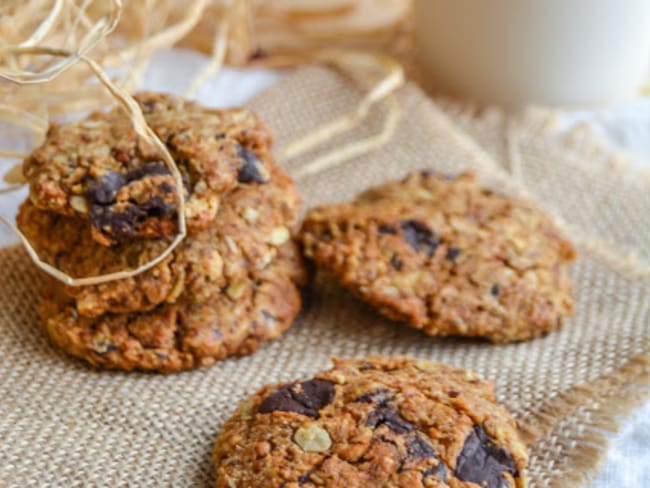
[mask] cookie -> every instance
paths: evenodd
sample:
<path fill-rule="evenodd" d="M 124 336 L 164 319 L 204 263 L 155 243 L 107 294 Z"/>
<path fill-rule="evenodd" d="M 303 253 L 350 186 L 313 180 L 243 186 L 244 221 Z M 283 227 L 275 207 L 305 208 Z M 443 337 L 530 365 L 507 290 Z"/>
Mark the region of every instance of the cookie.
<path fill-rule="evenodd" d="M 186 299 L 201 302 L 221 290 L 234 290 L 247 280 L 251 270 L 261 270 L 275 259 L 278 247 L 290 239 L 295 229 L 300 200 L 293 181 L 277 166 L 269 162 L 269 181 L 265 184 L 241 183 L 224 198 L 217 215 L 207 228 L 189 236 L 164 260 L 152 268 L 133 277 L 91 286 L 65 287 L 65 293 L 74 299 L 76 311 L 82 316 L 95 317 L 107 313 L 127 313 L 151 310 L 162 303 L 174 303 L 181 294 Z M 135 239 L 108 247 L 96 242 L 84 220 L 39 209 L 28 201 L 23 204 L 17 217 L 17 224 L 30 241 L 42 259 L 74 277 L 96 276 L 139 266 L 160 254 L 170 244 L 170 239 L 147 240 Z M 296 260 L 296 267 L 302 266 L 300 260 Z"/>
<path fill-rule="evenodd" d="M 78 122 L 51 125 L 44 143 L 25 160 L 22 168 L 30 190 L 30 200 L 38 208 L 87 221 L 97 243 L 109 245 L 136 237 L 159 238 L 177 233 L 178 201 L 175 181 L 156 150 L 137 137 L 129 119 L 119 107 L 109 112 L 97 112 Z M 189 233 L 204 229 L 215 217 L 221 196 L 239 183 L 264 184 L 268 178 L 267 162 L 270 158 L 271 132 L 254 114 L 246 110 L 212 110 L 170 95 L 144 93 L 136 96 L 147 122 L 171 153 L 182 175 L 186 200 L 185 217 Z"/>
<path fill-rule="evenodd" d="M 361 359 L 334 360 L 334 367 L 308 380 L 264 387 L 240 405 L 223 427 L 215 445 L 213 456 L 216 468 L 217 488 L 258 487 L 310 488 L 319 487 L 377 488 L 390 487 L 416 488 L 420 487 L 489 488 L 526 487 L 527 452 L 518 435 L 514 421 L 505 409 L 495 402 L 492 383 L 469 371 L 407 358 L 378 356 Z"/>
<path fill-rule="evenodd" d="M 350 203 L 321 206 L 309 212 L 303 224 L 301 236 L 305 254 L 359 297 L 373 305 L 384 315 L 419 329 L 430 335 L 456 335 L 486 338 L 495 343 L 530 339 L 558 328 L 563 318 L 572 314 L 574 304 L 568 265 L 576 257 L 573 245 L 563 238 L 551 219 L 531 203 L 484 189 L 470 172 L 451 178 L 431 172 L 421 172 L 367 191 Z"/>
<path fill-rule="evenodd" d="M 251 354 L 264 342 L 276 338 L 292 324 L 301 307 L 300 287 L 305 283 L 305 275 L 299 251 L 294 241 L 289 240 L 279 248 L 274 260 L 262 269 L 250 268 L 246 274 L 222 289 L 212 288 L 212 293 L 199 301 L 192 295 L 181 295 L 172 303 L 164 303 L 147 312 L 120 314 L 109 313 L 95 317 L 86 317 L 79 314 L 74 302 L 64 291 L 60 282 L 49 279 L 39 309 L 45 327 L 53 342 L 66 352 L 99 367 L 109 369 L 153 371 L 167 373 L 210 365 L 229 356 Z"/>

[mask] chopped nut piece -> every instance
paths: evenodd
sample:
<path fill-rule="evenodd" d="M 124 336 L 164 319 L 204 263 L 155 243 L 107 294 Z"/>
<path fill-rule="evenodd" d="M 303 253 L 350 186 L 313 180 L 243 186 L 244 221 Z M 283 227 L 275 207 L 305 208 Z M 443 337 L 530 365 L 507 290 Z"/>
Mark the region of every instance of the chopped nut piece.
<path fill-rule="evenodd" d="M 75 195 L 75 196 L 70 197 L 70 204 L 73 209 L 81 213 L 88 213 L 88 204 L 86 199 L 82 196 Z"/>
<path fill-rule="evenodd" d="M 285 243 L 289 240 L 290 236 L 289 230 L 285 226 L 281 226 L 273 229 L 270 235 L 266 241 L 273 245 L 279 246 Z"/>
<path fill-rule="evenodd" d="M 326 451 L 330 448 L 332 443 L 328 432 L 315 423 L 311 423 L 298 429 L 294 436 L 294 440 L 303 450 L 311 452 L 322 452 Z"/>
<path fill-rule="evenodd" d="M 244 211 L 242 216 L 247 222 L 252 224 L 256 222 L 258 218 L 258 211 L 250 207 L 247 207 Z"/>

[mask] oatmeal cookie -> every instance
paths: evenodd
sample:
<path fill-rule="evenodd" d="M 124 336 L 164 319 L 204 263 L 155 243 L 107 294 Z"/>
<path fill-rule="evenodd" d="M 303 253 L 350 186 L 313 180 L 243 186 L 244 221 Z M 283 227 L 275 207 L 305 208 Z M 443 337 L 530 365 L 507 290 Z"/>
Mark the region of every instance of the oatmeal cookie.
<path fill-rule="evenodd" d="M 97 112 L 78 122 L 51 125 L 43 144 L 26 159 L 23 165 L 23 172 L 29 184 L 31 201 L 37 208 L 88 221 L 94 240 L 106 246 L 135 237 L 158 238 L 174 234 L 177 230 L 177 212 L 178 200 L 175 181 L 157 151 L 139 139 L 121 108 L 108 112 Z M 182 174 L 186 201 L 185 214 L 189 233 L 204 229 L 214 218 L 222 195 L 240 183 L 264 184 L 267 180 L 272 134 L 256 115 L 246 110 L 211 110 L 174 96 L 151 93 L 135 95 L 148 123 L 170 152 Z"/>
<path fill-rule="evenodd" d="M 65 287 L 65 293 L 75 300 L 76 311 L 83 316 L 94 317 L 107 313 L 127 313 L 151 310 L 162 303 L 174 303 L 181 294 L 185 299 L 202 302 L 221 289 L 233 289 L 246 281 L 251 269 L 262 269 L 275 259 L 278 247 L 289 240 L 295 228 L 300 199 L 292 180 L 276 165 L 269 162 L 269 181 L 264 185 L 241 183 L 224 198 L 217 215 L 207 228 L 189 236 L 162 262 L 150 269 L 133 277 L 91 286 Z M 139 266 L 160 254 L 170 243 L 169 239 L 135 239 L 111 246 L 103 246 L 95 241 L 84 220 L 39 209 L 28 200 L 21 208 L 17 220 L 18 226 L 30 241 L 42 259 L 74 277 L 96 276 Z"/>
<path fill-rule="evenodd" d="M 480 337 L 499 342 L 530 339 L 560 327 L 562 319 L 573 312 L 573 300 L 568 265 L 575 257 L 574 247 L 560 233 L 550 218 L 529 202 L 495 193 L 481 187 L 473 175 L 466 172 L 452 179 L 432 172 L 420 172 L 365 192 L 351 203 L 321 206 L 310 211 L 303 224 L 301 236 L 305 254 L 323 269 L 331 273 L 349 289 L 390 318 L 404 322 L 430 335 L 458 335 Z"/>
<path fill-rule="evenodd" d="M 172 303 L 164 303 L 147 312 L 120 314 L 109 313 L 95 317 L 85 317 L 78 313 L 73 300 L 64 292 L 61 283 L 49 278 L 39 310 L 46 329 L 55 344 L 68 353 L 99 367 L 110 369 L 153 371 L 167 373 L 210 365 L 228 356 L 249 354 L 255 351 L 261 343 L 278 337 L 292 324 L 301 307 L 300 287 L 306 280 L 299 251 L 294 241 L 290 240 L 278 248 L 278 253 L 271 263 L 261 269 L 250 268 L 246 274 L 222 288 L 210 286 L 211 294 L 197 301 L 195 296 L 182 294 Z"/>
<path fill-rule="evenodd" d="M 216 467 L 217 488 L 258 487 L 310 488 L 319 487 L 376 488 L 392 487 L 409 488 L 427 487 L 484 488 L 526 487 L 527 451 L 518 436 L 515 423 L 506 410 L 495 402 L 492 383 L 469 371 L 407 358 L 378 356 L 361 359 L 335 360 L 334 368 L 305 381 L 266 386 L 242 403 L 224 426 L 216 442 L 213 454 Z"/>

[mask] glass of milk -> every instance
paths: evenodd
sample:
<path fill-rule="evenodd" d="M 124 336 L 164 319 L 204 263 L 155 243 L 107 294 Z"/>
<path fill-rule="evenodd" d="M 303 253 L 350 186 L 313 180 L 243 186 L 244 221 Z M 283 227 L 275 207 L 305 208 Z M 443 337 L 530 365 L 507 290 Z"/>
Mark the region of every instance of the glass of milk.
<path fill-rule="evenodd" d="M 498 104 L 511 108 L 534 104 L 581 106 L 607 103 L 636 95 L 648 77 L 650 54 L 650 0 L 415 0 L 415 17 L 419 57 L 433 89 L 484 104 Z"/>

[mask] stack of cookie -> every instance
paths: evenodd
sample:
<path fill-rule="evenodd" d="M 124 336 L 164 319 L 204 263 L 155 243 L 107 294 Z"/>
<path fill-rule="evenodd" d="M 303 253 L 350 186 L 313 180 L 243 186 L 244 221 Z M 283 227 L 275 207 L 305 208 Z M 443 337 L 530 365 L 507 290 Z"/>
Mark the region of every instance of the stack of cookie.
<path fill-rule="evenodd" d="M 270 130 L 251 112 L 244 110 L 210 110 L 177 97 L 146 93 L 136 96 L 147 121 L 175 159 L 183 178 L 188 235 L 170 255 L 151 269 L 132 277 L 90 286 L 71 287 L 49 279 L 39 309 L 49 335 L 64 350 L 101 367 L 169 372 L 209 365 L 227 356 L 252 353 L 263 341 L 277 337 L 290 326 L 301 307 L 300 286 L 306 281 L 303 263 L 292 236 L 297 224 L 299 197 L 291 179 L 273 162 L 270 152 L 272 137 Z M 158 153 L 138 139 L 127 117 L 118 109 L 105 113 L 96 113 L 79 122 L 51 126 L 45 141 L 24 163 L 24 173 L 30 185 L 30 194 L 17 216 L 18 225 L 42 259 L 74 277 L 95 276 L 138 267 L 160 254 L 171 243 L 178 229 L 177 197 L 175 181 Z"/>

